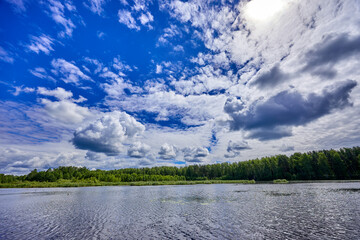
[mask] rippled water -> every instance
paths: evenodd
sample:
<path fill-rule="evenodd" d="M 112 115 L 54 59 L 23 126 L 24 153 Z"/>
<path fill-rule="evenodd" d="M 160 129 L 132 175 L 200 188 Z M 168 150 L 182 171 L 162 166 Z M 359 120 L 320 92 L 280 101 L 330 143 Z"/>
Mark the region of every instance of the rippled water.
<path fill-rule="evenodd" d="M 247 185 L 226 184 L 220 185 L 162 186 L 131 186 L 44 189 L 0 189 L 0 239 L 360 239 L 360 183 L 310 183 L 306 184 L 297 184 L 275 185 L 269 184 Z"/>

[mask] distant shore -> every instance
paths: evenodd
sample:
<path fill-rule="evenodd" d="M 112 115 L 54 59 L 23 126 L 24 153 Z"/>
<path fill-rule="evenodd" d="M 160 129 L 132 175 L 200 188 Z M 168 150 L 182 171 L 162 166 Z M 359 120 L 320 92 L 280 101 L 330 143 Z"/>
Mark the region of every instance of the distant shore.
<path fill-rule="evenodd" d="M 102 186 L 145 186 L 168 185 L 184 185 L 207 184 L 278 184 L 284 183 L 288 184 L 311 183 L 332 183 L 355 182 L 360 182 L 360 180 L 306 180 L 302 181 L 300 180 L 283 182 L 269 181 L 260 181 L 256 182 L 255 180 L 214 180 L 192 181 L 148 181 L 130 182 L 80 182 L 68 180 L 61 180 L 63 181 L 51 182 L 38 182 L 30 181 L 7 183 L 1 183 L 0 188 L 52 188 L 75 187 L 79 187 Z"/>
<path fill-rule="evenodd" d="M 253 180 L 213 180 L 191 181 L 149 181 L 127 182 L 85 182 L 81 181 L 61 180 L 63 181 L 51 182 L 41 182 L 29 181 L 6 183 L 1 183 L 0 188 L 41 188 L 64 187 L 78 187 L 101 186 L 145 186 L 166 185 L 184 185 L 207 184 L 253 184 L 257 183 Z"/>

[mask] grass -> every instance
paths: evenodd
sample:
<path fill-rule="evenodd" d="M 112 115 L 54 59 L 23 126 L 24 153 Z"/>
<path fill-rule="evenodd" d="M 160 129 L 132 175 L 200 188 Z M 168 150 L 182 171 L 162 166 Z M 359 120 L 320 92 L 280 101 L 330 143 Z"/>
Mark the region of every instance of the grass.
<path fill-rule="evenodd" d="M 60 180 L 55 182 L 43 182 L 29 181 L 6 183 L 0 183 L 0 188 L 41 188 L 64 187 L 78 187 L 101 186 L 138 186 L 171 185 L 184 185 L 205 184 L 256 184 L 255 180 L 212 180 L 190 181 L 158 181 L 148 182 L 144 181 L 136 182 L 94 182 L 78 181 L 64 180 Z"/>
<path fill-rule="evenodd" d="M 289 183 L 289 181 L 285 179 L 277 179 L 272 181 L 274 182 L 272 183 L 277 184 L 285 184 Z"/>

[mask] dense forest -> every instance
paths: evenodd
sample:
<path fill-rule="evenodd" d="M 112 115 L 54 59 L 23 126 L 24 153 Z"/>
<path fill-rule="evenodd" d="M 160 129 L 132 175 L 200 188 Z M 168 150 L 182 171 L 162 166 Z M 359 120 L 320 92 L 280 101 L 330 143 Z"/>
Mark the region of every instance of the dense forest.
<path fill-rule="evenodd" d="M 34 170 L 27 175 L 21 176 L 17 176 L 0 174 L 0 183 L 7 183 L 23 181 L 55 182 L 63 179 L 77 181 L 110 182 L 163 181 L 214 180 L 246 180 L 267 181 L 276 179 L 299 180 L 319 180 L 360 179 L 360 147 L 339 149 L 339 151 L 331 150 L 314 151 L 305 153 L 295 153 L 289 157 L 285 155 L 279 155 L 241 162 L 204 165 L 194 165 L 183 167 L 163 167 L 141 168 L 132 168 L 113 170 L 90 170 L 84 167 L 80 168 L 76 167 L 60 167 L 53 169 L 51 168 L 46 171 L 40 171 Z"/>

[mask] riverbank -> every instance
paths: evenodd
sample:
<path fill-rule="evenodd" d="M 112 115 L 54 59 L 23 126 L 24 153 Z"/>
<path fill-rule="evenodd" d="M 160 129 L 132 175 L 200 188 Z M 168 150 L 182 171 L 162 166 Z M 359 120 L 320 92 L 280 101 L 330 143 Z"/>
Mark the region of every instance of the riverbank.
<path fill-rule="evenodd" d="M 127 182 L 93 182 L 77 181 L 65 180 L 61 180 L 56 182 L 42 182 L 30 181 L 7 183 L 0 183 L 0 188 L 50 188 L 73 187 L 79 187 L 102 186 L 145 186 L 168 185 L 184 185 L 207 184 L 280 184 L 290 184 L 313 183 L 337 183 L 356 182 L 360 182 L 360 180 L 291 180 L 286 182 L 268 181 L 243 180 L 218 180 L 184 181 L 149 181 Z"/>
<path fill-rule="evenodd" d="M 64 187 L 78 187 L 101 186 L 145 186 L 166 185 L 183 185 L 206 184 L 253 184 L 257 183 L 253 180 L 212 180 L 190 181 L 150 181 L 128 182 L 90 182 L 80 181 L 62 180 L 55 182 L 42 182 L 30 181 L 7 183 L 1 183 L 0 188 L 41 188 Z"/>

